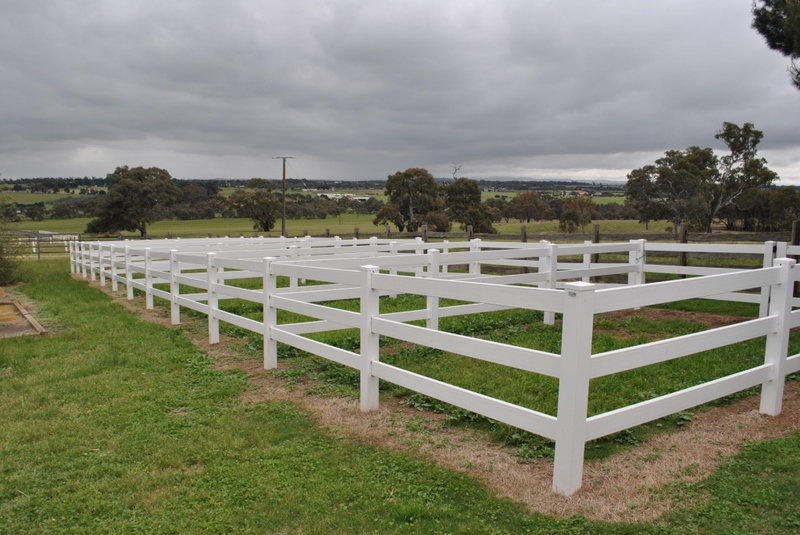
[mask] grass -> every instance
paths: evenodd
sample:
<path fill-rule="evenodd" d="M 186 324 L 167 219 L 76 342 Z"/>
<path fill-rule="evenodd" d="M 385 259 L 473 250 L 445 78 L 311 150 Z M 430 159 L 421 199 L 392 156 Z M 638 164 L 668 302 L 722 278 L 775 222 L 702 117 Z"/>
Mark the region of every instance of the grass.
<path fill-rule="evenodd" d="M 238 235 L 254 236 L 255 232 L 249 219 L 229 219 L 217 218 L 209 220 L 166 220 L 156 222 L 148 226 L 148 233 L 153 236 L 165 237 L 168 232 L 177 237 L 202 237 L 210 233 L 214 236 Z M 324 235 L 327 229 L 333 234 L 351 234 L 357 226 L 362 236 L 379 235 L 385 234 L 385 226 L 373 226 L 374 215 L 349 213 L 321 220 L 287 220 L 287 232 L 293 236 L 302 236 L 307 231 L 310 235 L 319 236 Z M 42 221 L 25 221 L 8 224 L 11 230 L 47 231 L 62 233 L 83 233 L 90 218 L 75 218 L 61 220 L 49 219 Z M 598 222 L 601 226 L 601 234 L 646 234 L 663 233 L 663 228 L 656 224 L 651 224 L 648 231 L 644 225 L 632 220 L 605 220 Z M 558 221 L 545 221 L 526 223 L 513 221 L 508 223 L 498 223 L 494 225 L 500 234 L 520 234 L 522 225 L 526 225 L 530 240 L 534 239 L 530 234 L 545 234 L 560 233 L 558 229 Z M 123 236 L 129 238 L 138 238 L 138 232 L 122 232 Z M 280 221 L 278 223 L 272 235 L 280 234 Z M 453 228 L 453 232 L 462 232 L 456 223 Z M 585 230 L 591 233 L 591 225 Z"/>
<path fill-rule="evenodd" d="M 242 373 L 215 371 L 211 361 L 190 343 L 181 330 L 144 323 L 101 292 L 69 277 L 67 263 L 61 259 L 26 263 L 24 293 L 39 305 L 39 318 L 52 326 L 48 336 L 0 340 L 0 533 L 697 533 L 796 533 L 800 520 L 796 498 L 800 489 L 800 435 L 752 445 L 704 482 L 661 489 L 668 497 L 686 505 L 657 522 L 631 525 L 589 522 L 580 517 L 558 519 L 528 513 L 512 503 L 492 496 L 478 481 L 402 453 L 391 452 L 322 430 L 293 404 L 273 402 L 243 405 L 238 396 L 248 387 Z M 532 318 L 499 315 L 448 327 L 484 337 L 531 337 L 544 345 L 556 343 Z M 609 319 L 601 328 L 624 329 L 624 339 L 661 328 L 661 335 L 675 335 L 696 328 L 680 320 L 659 327 L 636 319 L 621 325 Z M 402 358 L 425 360 L 432 356 L 420 351 Z M 407 301 L 384 306 L 414 306 L 411 296 Z"/>

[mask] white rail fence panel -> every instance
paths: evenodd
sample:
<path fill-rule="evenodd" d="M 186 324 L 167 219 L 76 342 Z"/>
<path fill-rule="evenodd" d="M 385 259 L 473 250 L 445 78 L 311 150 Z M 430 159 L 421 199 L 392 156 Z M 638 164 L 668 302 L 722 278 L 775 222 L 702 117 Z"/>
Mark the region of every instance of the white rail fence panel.
<path fill-rule="evenodd" d="M 243 239 L 177 240 L 134 247 L 130 242 L 69 244 L 71 270 L 87 278 L 125 284 L 129 299 L 135 289 L 144 292 L 148 309 L 156 296 L 171 302 L 173 323 L 180 322 L 180 306 L 208 315 L 210 344 L 218 342 L 220 320 L 264 336 L 264 366 L 277 366 L 277 343 L 282 343 L 361 371 L 361 410 L 378 408 L 378 380 L 385 380 L 556 441 L 553 489 L 567 495 L 580 488 L 585 442 L 754 386 L 762 385 L 761 411 L 770 415 L 780 413 L 784 376 L 800 371 L 800 354 L 788 356 L 788 329 L 800 326 L 799 300 L 791 295 L 798 271 L 785 254 L 800 254 L 800 249 L 772 242 L 761 245 L 709 245 L 630 243 L 567 245 L 480 242 L 429 244 L 419 241 L 371 240 Z M 380 362 L 380 335 L 559 379 L 558 416 L 548 415 L 467 390 Z M 589 380 L 761 337 L 767 340 L 763 364 L 677 392 L 587 418 Z M 590 354 L 595 314 L 695 298 L 705 298 L 760 303 L 760 318 L 725 327 L 600 354 Z M 439 331 L 438 318 L 516 308 L 543 312 L 546 323 L 553 323 L 554 314 L 563 313 L 561 354 L 555 354 Z M 648 265 L 646 251 L 757 255 L 762 258 L 762 268 L 746 270 Z M 343 350 L 304 335 L 350 328 L 360 330 L 361 353 Z M 380 297 L 412 293 L 426 298 L 424 308 L 380 315 Z M 239 299 L 262 305 L 263 322 L 221 309 L 220 301 Z M 584 281 L 607 275 L 627 276 L 628 285 L 595 285 Z M 314 320 L 278 326 L 279 309 L 303 315 Z M 647 273 L 689 275 L 687 279 L 643 284 Z M 627 263 L 590 263 L 591 254 L 628 255 Z M 323 303 L 360 299 L 360 312 L 350 312 Z M 494 265 L 532 271 L 515 275 L 481 273 Z M 226 284 L 252 278 L 257 289 Z M 440 299 L 451 299 L 465 303 L 441 308 Z M 289 278 L 289 287 L 277 288 L 278 276 Z M 579 257 L 579 262 L 559 262 L 559 257 Z M 426 320 L 425 327 L 407 324 L 413 320 Z M 450 272 L 456 266 L 466 266 L 467 273 Z M 322 285 L 299 286 L 304 279 Z"/>

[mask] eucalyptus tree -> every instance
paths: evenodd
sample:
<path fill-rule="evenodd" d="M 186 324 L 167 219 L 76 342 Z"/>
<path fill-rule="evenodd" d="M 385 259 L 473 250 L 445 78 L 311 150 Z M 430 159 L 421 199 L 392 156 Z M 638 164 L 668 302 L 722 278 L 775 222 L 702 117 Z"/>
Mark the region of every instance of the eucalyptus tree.
<path fill-rule="evenodd" d="M 165 209 L 169 207 L 180 197 L 181 193 L 167 170 L 154 167 L 148 168 L 123 166 L 116 168 L 114 172 L 107 175 L 109 185 L 108 194 L 97 197 L 89 207 L 89 214 L 95 218 L 87 224 L 86 232 L 93 233 L 128 231 L 139 231 L 142 237 L 147 236 L 147 225 L 162 218 Z"/>
<path fill-rule="evenodd" d="M 418 230 L 421 225 L 430 221 L 435 223 L 435 230 L 440 230 L 443 226 L 445 231 L 449 229 L 449 222 L 446 217 L 441 217 L 444 210 L 442 190 L 433 177 L 425 168 L 410 168 L 404 171 L 400 171 L 388 177 L 385 188 L 385 193 L 388 198 L 388 203 L 377 213 L 373 223 L 377 225 L 390 223 L 396 225 L 400 231 L 407 230 L 412 232 Z"/>
<path fill-rule="evenodd" d="M 709 232 L 713 221 L 719 217 L 724 209 L 733 204 L 743 195 L 754 189 L 770 186 L 778 178 L 777 174 L 768 168 L 766 160 L 757 156 L 757 147 L 763 137 L 763 133 L 755 129 L 751 123 L 745 123 L 742 127 L 726 121 L 714 137 L 725 144 L 729 152 L 719 158 L 711 148 L 688 147 L 685 151 L 669 150 L 654 163 L 632 171 L 628 176 L 626 187 L 626 198 L 629 205 L 636 209 L 642 222 L 666 219 L 672 221 L 676 232 L 681 221 L 687 221 L 699 230 Z"/>

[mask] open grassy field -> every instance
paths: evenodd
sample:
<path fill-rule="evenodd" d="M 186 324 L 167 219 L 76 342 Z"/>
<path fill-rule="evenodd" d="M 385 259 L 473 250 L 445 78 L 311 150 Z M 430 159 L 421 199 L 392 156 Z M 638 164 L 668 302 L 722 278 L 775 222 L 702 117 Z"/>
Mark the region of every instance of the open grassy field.
<path fill-rule="evenodd" d="M 210 358 L 190 342 L 182 327 L 169 328 L 140 321 L 136 315 L 85 282 L 71 279 L 65 259 L 25 263 L 25 284 L 19 287 L 50 331 L 50 335 L 0 341 L 0 533 L 480 533 L 703 534 L 796 533 L 800 523 L 800 435 L 752 444 L 722 465 L 713 476 L 696 484 L 680 483 L 658 490 L 677 502 L 676 509 L 655 521 L 635 524 L 591 522 L 579 516 L 560 518 L 544 516 L 492 495 L 480 482 L 414 455 L 363 443 L 357 437 L 321 428 L 312 416 L 286 400 L 243 403 L 242 396 L 249 388 L 242 371 L 216 371 Z M 516 339 L 545 346 L 555 343 L 554 336 L 537 323 L 509 316 L 485 316 L 449 328 L 495 339 Z M 639 321 L 625 324 L 608 317 L 599 344 L 613 344 L 619 338 L 644 335 L 668 336 L 697 328 L 683 321 L 654 325 Z M 408 366 L 438 367 L 445 374 L 444 356 L 407 349 L 394 355 Z M 661 374 L 628 392 L 610 386 L 608 404 L 676 379 Z M 333 368 L 317 371 L 338 388 L 348 388 L 348 376 Z M 672 370 L 690 384 L 708 370 Z M 717 361 L 749 359 L 746 347 L 739 357 L 726 355 Z M 305 356 L 281 354 L 300 364 Z M 408 306 L 400 298 L 384 306 Z M 466 368 L 459 381 L 475 373 Z M 503 390 L 505 378 L 491 388 Z M 390 389 L 382 395 L 401 395 Z"/>
<path fill-rule="evenodd" d="M 165 237 L 168 232 L 177 237 L 200 237 L 208 234 L 237 236 L 243 233 L 247 236 L 255 235 L 250 219 L 229 219 L 217 218 L 208 220 L 167 220 L 155 222 L 148 227 L 150 236 Z M 319 219 L 287 220 L 287 232 L 294 236 L 302 236 L 306 230 L 311 235 L 324 235 L 328 228 L 332 235 L 353 233 L 355 226 L 365 235 L 385 233 L 384 227 L 373 225 L 374 216 L 349 213 L 321 220 Z M 10 229 L 67 233 L 83 233 L 90 218 L 76 218 L 63 220 L 25 221 L 7 224 Z M 612 234 L 633 234 L 662 233 L 668 222 L 651 222 L 648 230 L 645 225 L 632 220 L 599 220 L 601 233 Z M 524 223 L 513 220 L 494 224 L 500 234 L 520 234 L 522 225 L 526 225 L 528 233 L 558 233 L 558 221 L 544 221 Z M 135 238 L 139 236 L 138 232 L 123 232 L 124 237 Z M 280 235 L 280 220 L 272 234 Z M 458 225 L 454 225 L 453 232 L 461 232 Z M 588 225 L 586 231 L 591 232 L 592 226 Z"/>
<path fill-rule="evenodd" d="M 11 202 L 23 204 L 33 204 L 42 202 L 46 203 L 52 203 L 53 201 L 70 197 L 79 197 L 79 195 L 60 192 L 61 193 L 40 193 L 18 192 L 6 191 L 5 193 Z"/>

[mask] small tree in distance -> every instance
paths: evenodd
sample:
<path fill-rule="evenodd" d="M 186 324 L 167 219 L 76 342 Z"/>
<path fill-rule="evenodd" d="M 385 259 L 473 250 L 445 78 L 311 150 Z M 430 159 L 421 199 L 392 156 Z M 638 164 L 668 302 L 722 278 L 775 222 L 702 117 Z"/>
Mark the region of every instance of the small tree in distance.
<path fill-rule="evenodd" d="M 564 202 L 559 224 L 559 229 L 572 234 L 579 226 L 584 232 L 587 225 L 600 216 L 592 199 L 588 197 L 570 197 Z"/>
<path fill-rule="evenodd" d="M 492 224 L 492 216 L 489 208 L 481 203 L 481 189 L 477 181 L 463 177 L 457 179 L 445 188 L 447 214 L 449 219 L 460 223 L 462 230 L 466 230 L 468 226 L 472 226 L 474 232 L 483 233 L 498 233 Z M 454 175 L 458 169 L 454 169 Z"/>
<path fill-rule="evenodd" d="M 252 219 L 254 223 L 253 228 L 260 231 L 269 232 L 275 225 L 281 212 L 281 200 L 273 194 L 274 185 L 265 179 L 255 178 L 247 182 L 244 189 L 237 189 L 228 200 L 228 206 L 236 213 L 237 217 L 248 218 Z"/>
<path fill-rule="evenodd" d="M 401 232 L 407 229 L 410 232 L 417 231 L 422 224 L 431 223 L 436 231 L 450 231 L 450 224 L 447 217 L 436 213 L 443 212 L 444 206 L 440 186 L 436 184 L 434 177 L 424 168 L 410 168 L 405 171 L 400 171 L 388 177 L 384 193 L 388 196 L 388 202 L 376 215 L 372 223 L 376 225 L 392 223 L 396 225 Z"/>

